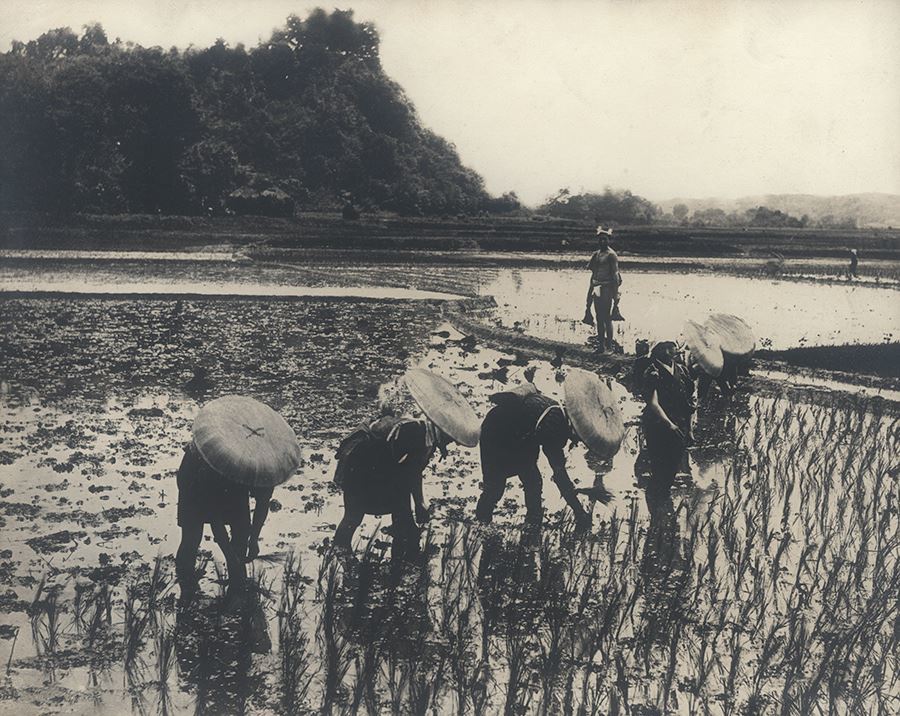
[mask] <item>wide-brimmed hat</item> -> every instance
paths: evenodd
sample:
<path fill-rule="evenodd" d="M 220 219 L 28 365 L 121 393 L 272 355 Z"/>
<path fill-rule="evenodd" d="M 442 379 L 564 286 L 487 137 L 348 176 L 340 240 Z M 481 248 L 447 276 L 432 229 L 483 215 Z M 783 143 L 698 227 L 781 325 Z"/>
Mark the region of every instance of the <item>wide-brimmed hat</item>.
<path fill-rule="evenodd" d="M 704 326 L 718 337 L 721 350 L 726 353 L 741 357 L 748 357 L 755 351 L 755 339 L 752 329 L 744 320 L 736 316 L 725 314 L 713 314 L 705 322 Z"/>
<path fill-rule="evenodd" d="M 480 425 L 474 410 L 456 388 L 445 379 L 427 370 L 417 368 L 408 370 L 405 376 L 405 381 L 413 398 L 428 418 L 455 441 L 467 447 L 475 447 L 478 443 L 480 435 Z"/>
<path fill-rule="evenodd" d="M 294 431 L 280 415 L 268 406 L 252 398 L 230 394 L 214 400 L 203 406 L 195 419 L 192 430 L 194 443 L 203 458 L 214 470 L 230 480 L 251 487 L 271 487 L 287 481 L 300 463 L 300 448 Z"/>
<path fill-rule="evenodd" d="M 618 403 L 610 388 L 596 374 L 582 369 L 573 368 L 568 371 L 563 385 L 566 410 L 573 427 L 581 440 L 594 452 L 601 456 L 611 456 L 617 452 L 624 436 L 624 423 Z"/>
<path fill-rule="evenodd" d="M 499 405 L 524 398 L 530 395 L 536 395 L 538 392 L 537 388 L 530 382 L 518 385 L 509 389 L 497 392 L 489 396 L 489 400 L 494 404 Z"/>
<path fill-rule="evenodd" d="M 687 347 L 693 359 L 708 375 L 716 377 L 721 374 L 724 363 L 724 357 L 720 347 L 718 335 L 705 327 L 689 319 L 684 325 L 682 332 Z"/>

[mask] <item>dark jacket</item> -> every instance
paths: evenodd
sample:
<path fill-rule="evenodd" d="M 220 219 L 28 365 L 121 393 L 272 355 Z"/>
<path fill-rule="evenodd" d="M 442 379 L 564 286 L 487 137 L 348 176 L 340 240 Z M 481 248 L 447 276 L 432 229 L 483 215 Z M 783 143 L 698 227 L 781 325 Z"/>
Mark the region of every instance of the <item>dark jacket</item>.
<path fill-rule="evenodd" d="M 482 466 L 485 474 L 499 474 L 503 476 L 518 474 L 522 469 L 535 465 L 541 448 L 554 470 L 565 469 L 565 447 L 571 435 L 567 419 L 559 402 L 536 391 L 526 395 L 510 391 L 492 397 L 495 407 L 490 410 L 483 421 L 480 441 Z"/>
<path fill-rule="evenodd" d="M 177 521 L 179 526 L 187 526 L 193 524 L 207 524 L 217 520 L 232 525 L 250 522 L 249 499 L 251 492 L 248 487 L 228 480 L 212 469 L 199 453 L 194 444 L 190 443 L 185 449 L 183 458 L 177 474 L 178 500 Z"/>
<path fill-rule="evenodd" d="M 657 401 L 670 420 L 686 433 L 689 429 L 691 416 L 694 410 L 694 382 L 684 367 L 676 361 L 672 373 L 655 360 L 645 372 L 641 383 L 644 397 L 648 404 L 655 390 L 657 394 Z M 643 417 L 644 421 L 651 424 L 661 421 L 648 405 L 644 410 Z"/>
<path fill-rule="evenodd" d="M 427 444 L 425 426 L 423 422 L 411 419 L 386 416 L 360 426 L 341 442 L 336 454 L 338 460 L 334 480 L 346 493 L 350 492 L 362 498 L 371 514 L 385 514 L 393 510 L 393 506 L 409 496 L 417 483 L 421 482 L 423 473 L 435 450 Z"/>

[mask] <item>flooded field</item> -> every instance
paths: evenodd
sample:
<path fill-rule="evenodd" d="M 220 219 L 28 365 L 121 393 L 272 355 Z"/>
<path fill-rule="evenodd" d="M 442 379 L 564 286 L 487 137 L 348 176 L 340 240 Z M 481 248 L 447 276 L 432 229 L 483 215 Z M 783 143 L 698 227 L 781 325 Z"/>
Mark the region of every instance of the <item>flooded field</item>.
<path fill-rule="evenodd" d="M 873 343 L 896 340 L 900 333 L 900 313 L 897 309 L 898 294 L 895 290 L 842 283 L 826 285 L 778 280 L 705 274 L 653 272 L 624 273 L 620 308 L 627 321 L 615 323 L 617 341 L 628 351 L 632 351 L 636 338 L 656 340 L 676 337 L 686 319 L 702 322 L 712 313 L 719 312 L 742 316 L 753 328 L 759 339 L 759 347 L 777 350 L 797 346 Z M 481 290 L 497 297 L 499 318 L 502 324 L 538 337 L 571 342 L 584 342 L 593 330 L 581 323 L 587 285 L 585 272 L 565 269 L 555 271 L 524 269 L 500 273 Z"/>
<path fill-rule="evenodd" d="M 185 260 L 186 253 L 156 260 L 136 260 L 120 256 L 114 261 L 101 261 L 95 256 L 83 259 L 9 258 L 0 268 L 0 285 L 4 290 L 112 293 L 175 293 L 295 296 L 317 292 L 361 296 L 360 288 L 371 288 L 370 295 L 384 298 L 441 299 L 451 294 L 492 297 L 497 301 L 494 319 L 502 326 L 547 339 L 584 344 L 595 330 L 581 323 L 587 286 L 588 272 L 571 268 L 517 268 L 420 262 L 405 264 L 366 261 L 350 257 L 337 263 L 312 260 L 294 264 L 252 261 L 238 256 L 233 260 L 215 260 L 207 253 L 200 262 Z M 743 316 L 759 338 L 759 347 L 780 350 L 789 347 L 892 342 L 900 335 L 897 287 L 838 281 L 816 283 L 758 277 L 736 276 L 713 271 L 689 272 L 679 265 L 678 270 L 626 270 L 620 307 L 627 320 L 615 324 L 617 341 L 629 352 L 637 338 L 656 340 L 676 338 L 686 319 L 702 322 L 710 313 L 721 312 Z M 415 293 L 392 292 L 386 287 L 401 288 Z"/>
<path fill-rule="evenodd" d="M 426 471 L 425 496 L 434 506 L 423 559 L 397 571 L 388 564 L 385 524 L 368 516 L 357 536 L 356 561 L 336 559 L 328 548 L 342 505 L 332 482 L 334 449 L 342 435 L 375 413 L 378 400 L 414 410 L 398 379 L 413 364 L 428 367 L 456 384 L 483 417 L 491 393 L 531 377 L 543 391 L 559 396 L 566 368 L 472 341 L 445 337 L 445 302 L 315 298 L 291 301 L 7 296 L 0 300 L 0 436 L 0 663 L 6 668 L 0 703 L 2 713 L 635 713 L 897 713 L 898 695 L 898 423 L 895 415 L 837 399 L 831 406 L 740 393 L 730 402 L 715 394 L 700 406 L 696 443 L 670 496 L 647 494 L 647 468 L 637 424 L 641 402 L 613 382 L 628 426 L 624 444 L 612 462 L 598 462 L 579 445 L 569 451 L 570 473 L 581 487 L 596 486 L 592 533 L 576 538 L 554 485 L 545 479 L 543 532 L 524 531 L 521 487 L 512 479 L 491 528 L 472 523 L 481 478 L 477 451 L 456 448 Z M 179 608 L 172 556 L 177 546 L 175 471 L 199 404 L 233 391 L 259 397 L 284 415 L 302 440 L 303 462 L 295 477 L 277 490 L 254 568 L 254 599 L 236 614 L 223 610 L 224 565 L 208 536 L 202 600 L 189 610 Z M 569 295 L 584 301 L 581 273 L 456 269 L 309 267 L 303 285 L 363 285 L 358 276 L 429 291 L 496 294 L 499 320 L 537 335 L 569 339 L 586 328 L 569 324 Z M 856 287 L 815 286 L 780 307 L 771 281 L 747 280 L 718 300 L 739 302 L 755 286 L 762 310 L 748 318 L 773 345 L 832 340 L 884 340 L 874 334 L 897 321 L 893 290 L 869 296 Z M 629 275 L 622 309 L 635 332 L 670 330 L 672 306 L 657 293 L 660 279 L 650 273 Z M 246 267 L 206 262 L 163 270 L 143 264 L 131 281 L 254 282 Z M 676 274 L 667 285 L 693 310 L 704 311 L 705 292 L 724 289 Z M 301 283 L 293 269 L 270 267 L 264 277 L 273 284 Z M 91 280 L 122 283 L 127 272 L 113 268 Z M 67 265 L 60 265 L 59 280 L 89 280 Z M 627 306 L 649 296 L 641 316 Z"/>

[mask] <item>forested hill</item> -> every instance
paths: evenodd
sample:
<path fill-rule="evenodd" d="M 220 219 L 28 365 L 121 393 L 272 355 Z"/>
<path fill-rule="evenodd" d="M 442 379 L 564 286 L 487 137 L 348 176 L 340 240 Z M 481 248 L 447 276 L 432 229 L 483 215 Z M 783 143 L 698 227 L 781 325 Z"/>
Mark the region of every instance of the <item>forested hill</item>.
<path fill-rule="evenodd" d="M 86 26 L 80 36 L 67 28 L 52 30 L 27 43 L 14 42 L 10 51 L 0 56 L 0 210 L 216 214 L 235 208 L 280 213 L 305 208 L 336 208 L 351 199 L 357 206 L 409 214 L 469 213 L 505 207 L 510 198 L 490 199 L 478 174 L 461 164 L 453 145 L 422 126 L 404 90 L 386 76 L 379 61 L 379 38 L 373 25 L 354 22 L 352 12 L 315 10 L 305 20 L 294 16 L 266 42 L 252 49 L 218 42 L 207 49 L 165 50 L 109 40 L 100 25 Z"/>

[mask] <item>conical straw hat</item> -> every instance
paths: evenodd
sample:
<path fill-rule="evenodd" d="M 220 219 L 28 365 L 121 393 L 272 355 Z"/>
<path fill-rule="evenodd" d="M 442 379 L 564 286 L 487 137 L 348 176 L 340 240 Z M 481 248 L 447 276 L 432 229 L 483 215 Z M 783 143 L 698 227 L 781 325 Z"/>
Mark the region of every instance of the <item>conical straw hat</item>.
<path fill-rule="evenodd" d="M 410 369 L 405 376 L 405 380 L 412 396 L 426 416 L 455 441 L 467 447 L 475 447 L 478 443 L 480 435 L 480 426 L 476 414 L 464 397 L 459 393 L 455 387 L 442 377 L 423 369 Z"/>
<path fill-rule="evenodd" d="M 566 409 L 573 426 L 581 440 L 594 452 L 601 456 L 610 456 L 616 453 L 624 436 L 624 424 L 619 406 L 610 388 L 594 373 L 580 369 L 573 368 L 568 371 L 564 384 L 564 396 Z"/>
<path fill-rule="evenodd" d="M 295 433 L 281 416 L 265 404 L 248 397 L 230 395 L 213 400 L 202 407 L 193 424 L 193 441 L 203 458 L 214 470 L 233 482 L 252 487 L 271 487 L 286 481 L 293 473 L 300 461 L 300 450 Z"/>
<path fill-rule="evenodd" d="M 743 319 L 732 315 L 724 314 L 713 314 L 705 321 L 705 327 L 715 333 L 719 338 L 721 348 L 723 352 L 742 357 L 750 356 L 755 351 L 755 339 L 752 329 Z"/>
<path fill-rule="evenodd" d="M 682 331 L 687 346 L 695 362 L 709 375 L 715 377 L 719 376 L 722 372 L 724 361 L 723 353 L 719 345 L 719 335 L 692 321 L 687 320 Z"/>

